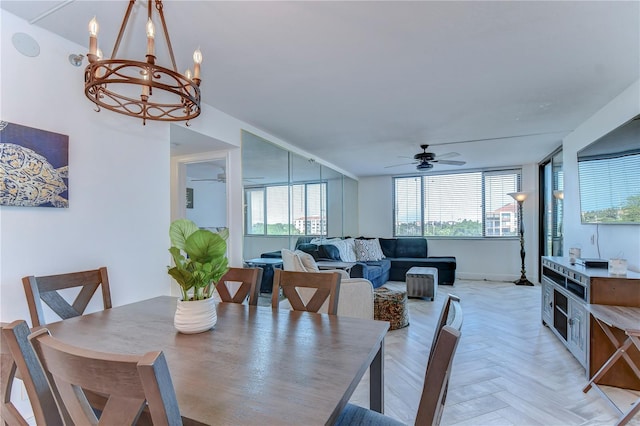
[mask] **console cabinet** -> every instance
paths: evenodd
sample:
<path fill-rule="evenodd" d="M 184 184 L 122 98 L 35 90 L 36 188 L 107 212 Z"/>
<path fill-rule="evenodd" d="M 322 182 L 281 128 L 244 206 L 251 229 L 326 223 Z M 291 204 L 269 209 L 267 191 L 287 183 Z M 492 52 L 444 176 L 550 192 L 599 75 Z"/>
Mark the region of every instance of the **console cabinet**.
<path fill-rule="evenodd" d="M 586 308 L 586 304 L 597 304 L 640 307 L 640 273 L 628 272 L 626 276 L 610 276 L 607 269 L 587 268 L 579 264 L 572 265 L 565 257 L 542 257 L 542 272 L 541 315 L 542 321 L 564 344 L 585 369 L 588 376 L 592 376 L 602 363 L 598 351 L 602 336 L 599 330 L 595 329 Z"/>

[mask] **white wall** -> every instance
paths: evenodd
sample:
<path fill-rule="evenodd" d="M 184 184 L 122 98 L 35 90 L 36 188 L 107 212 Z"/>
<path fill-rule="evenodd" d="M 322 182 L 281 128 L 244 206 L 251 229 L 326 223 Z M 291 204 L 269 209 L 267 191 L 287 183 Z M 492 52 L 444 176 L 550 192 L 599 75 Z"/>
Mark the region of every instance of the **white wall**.
<path fill-rule="evenodd" d="M 4 11 L 0 11 L 2 61 L 0 69 L 1 102 L 0 118 L 10 122 L 69 135 L 69 209 L 10 207 L 0 207 L 0 291 L 1 321 L 8 321 L 29 317 L 21 280 L 22 276 L 53 274 L 107 266 L 110 276 L 112 299 L 115 306 L 146 298 L 169 293 L 170 282 L 166 273 L 169 215 L 169 145 L 167 124 L 150 122 L 143 126 L 141 121 L 108 111 L 97 112 L 83 93 L 83 69 L 71 66 L 67 59 L 68 55 L 84 49 L 24 21 Z M 33 58 L 24 57 L 14 49 L 10 39 L 15 32 L 26 32 L 40 43 L 40 56 Z M 90 310 L 101 309 L 100 303 L 91 303 Z"/>
<path fill-rule="evenodd" d="M 564 235 L 564 246 L 567 250 L 571 247 L 581 247 L 583 257 L 608 259 L 622 253 L 627 258 L 629 270 L 640 271 L 640 225 L 607 225 L 581 224 L 579 194 L 577 152 L 591 143 L 613 130 L 640 113 L 640 80 L 636 82 L 572 132 L 563 140 L 564 200 L 565 206 L 563 223 Z M 599 244 L 600 252 L 597 244 L 590 243 L 592 235 Z"/>
<path fill-rule="evenodd" d="M 428 238 L 428 251 L 430 256 L 455 256 L 457 261 L 456 277 L 466 279 L 482 279 L 506 281 L 519 279 L 521 262 L 519 239 L 442 239 Z M 393 185 L 391 176 L 360 178 L 359 185 L 359 228 L 361 236 L 389 238 L 393 237 Z M 538 283 L 538 237 L 538 197 L 537 164 L 522 165 L 522 190 L 529 193 L 529 197 L 524 203 L 523 207 L 526 257 L 525 262 L 528 280 Z"/>

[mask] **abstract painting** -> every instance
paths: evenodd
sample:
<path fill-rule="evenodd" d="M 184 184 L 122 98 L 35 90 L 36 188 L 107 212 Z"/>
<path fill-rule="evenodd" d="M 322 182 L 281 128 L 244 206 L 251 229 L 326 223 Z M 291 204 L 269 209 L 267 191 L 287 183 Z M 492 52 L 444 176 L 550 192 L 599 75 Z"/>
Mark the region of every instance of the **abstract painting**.
<path fill-rule="evenodd" d="M 3 121 L 0 121 L 0 205 L 7 206 L 40 207 L 53 207 L 64 208 L 68 207 L 68 136 Z"/>

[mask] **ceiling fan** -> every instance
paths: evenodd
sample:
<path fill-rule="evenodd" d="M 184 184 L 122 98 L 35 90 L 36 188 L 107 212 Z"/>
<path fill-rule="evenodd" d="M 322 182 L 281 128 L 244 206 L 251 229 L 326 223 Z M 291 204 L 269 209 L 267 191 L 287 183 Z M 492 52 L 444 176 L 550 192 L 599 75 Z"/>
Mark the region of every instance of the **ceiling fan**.
<path fill-rule="evenodd" d="M 436 157 L 436 154 L 427 151 L 429 144 L 423 144 L 419 147 L 424 151 L 418 153 L 413 156 L 414 162 L 398 164 L 384 167 L 387 168 L 396 167 L 411 164 L 416 164 L 416 170 L 423 171 L 433 168 L 434 164 L 432 163 L 438 163 L 443 164 L 460 166 L 466 164 L 466 161 L 450 160 L 447 159 L 461 155 L 456 152 L 451 152 L 440 155 Z"/>

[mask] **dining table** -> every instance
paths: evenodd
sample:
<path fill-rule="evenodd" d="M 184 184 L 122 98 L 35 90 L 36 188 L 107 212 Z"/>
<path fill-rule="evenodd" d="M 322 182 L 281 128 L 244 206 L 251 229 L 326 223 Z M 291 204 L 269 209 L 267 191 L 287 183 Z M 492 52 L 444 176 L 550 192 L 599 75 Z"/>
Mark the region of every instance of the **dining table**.
<path fill-rule="evenodd" d="M 384 339 L 389 326 L 387 322 L 281 309 L 275 310 L 270 307 L 228 303 L 217 303 L 217 323 L 212 330 L 196 334 L 181 334 L 172 325 L 178 299 L 165 295 L 45 325 L 54 337 L 70 344 L 98 351 L 137 354 L 160 350 L 165 354 L 184 424 L 229 425 L 310 425 L 333 424 L 365 374 L 369 369 L 370 408 L 383 413 L 384 404 Z"/>

